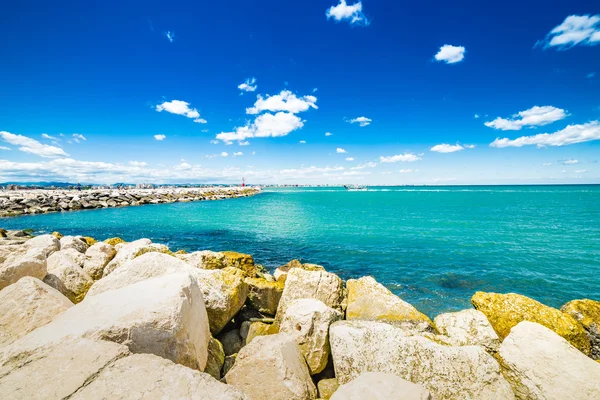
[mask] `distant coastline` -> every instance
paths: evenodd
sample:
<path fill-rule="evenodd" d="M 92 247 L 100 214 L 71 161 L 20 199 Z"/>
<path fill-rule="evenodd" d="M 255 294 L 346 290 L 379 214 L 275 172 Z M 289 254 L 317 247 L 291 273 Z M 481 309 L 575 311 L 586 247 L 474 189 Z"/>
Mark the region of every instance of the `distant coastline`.
<path fill-rule="evenodd" d="M 178 188 L 134 189 L 129 188 L 117 189 L 92 189 L 84 190 L 62 189 L 29 189 L 7 190 L 0 192 L 0 217 L 11 217 L 15 216 L 90 209 L 136 206 L 147 204 L 156 204 L 213 200 L 218 200 L 251 196 L 260 192 L 261 188 L 251 187 L 207 187 L 203 188 Z"/>

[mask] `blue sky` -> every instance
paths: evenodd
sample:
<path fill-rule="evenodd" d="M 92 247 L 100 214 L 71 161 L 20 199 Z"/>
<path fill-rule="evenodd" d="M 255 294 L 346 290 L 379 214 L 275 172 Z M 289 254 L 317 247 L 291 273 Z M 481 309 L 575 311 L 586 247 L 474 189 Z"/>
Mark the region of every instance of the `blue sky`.
<path fill-rule="evenodd" d="M 73 182 L 239 182 L 243 176 L 251 183 L 477 184 L 539 183 L 600 183 L 600 6 L 595 1 L 572 1 L 549 5 L 547 1 L 485 3 L 480 1 L 418 2 L 317 0 L 301 2 L 265 1 L 220 2 L 188 1 L 102 2 L 14 2 L 2 6 L 0 18 L 5 33 L 0 41 L 0 181 L 66 180 Z"/>

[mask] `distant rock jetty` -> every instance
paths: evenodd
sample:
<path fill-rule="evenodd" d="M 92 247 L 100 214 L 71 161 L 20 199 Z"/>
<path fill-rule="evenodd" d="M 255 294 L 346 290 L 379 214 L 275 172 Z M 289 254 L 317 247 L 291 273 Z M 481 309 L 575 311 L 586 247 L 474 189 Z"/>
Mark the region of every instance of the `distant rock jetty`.
<path fill-rule="evenodd" d="M 521 295 L 476 292 L 471 299 L 474 308 L 439 315 L 432 320 L 369 276 L 345 281 L 318 265 L 293 260 L 271 272 L 256 264 L 251 255 L 228 251 L 175 251 L 144 238 L 128 243 L 117 237 L 101 241 L 85 236 L 63 236 L 59 232 L 33 237 L 26 231 L 0 231 L 0 399 L 92 399 L 307 400 L 372 400 L 555 399 L 600 400 L 600 301 L 587 299 L 569 301 L 558 310 Z"/>
<path fill-rule="evenodd" d="M 77 190 L 21 190 L 0 192 L 0 217 L 14 216 L 26 214 L 40 214 L 44 213 L 88 209 L 120 207 L 137 205 L 226 199 L 250 196 L 260 192 L 260 188 L 244 187 L 212 187 L 208 188 L 128 189 Z"/>

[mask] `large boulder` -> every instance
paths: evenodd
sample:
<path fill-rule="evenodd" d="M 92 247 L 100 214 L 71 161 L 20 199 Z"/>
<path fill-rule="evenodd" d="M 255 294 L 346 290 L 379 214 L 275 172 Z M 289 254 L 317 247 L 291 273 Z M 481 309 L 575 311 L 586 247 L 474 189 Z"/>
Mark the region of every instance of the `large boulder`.
<path fill-rule="evenodd" d="M 175 364 L 168 360 L 149 354 L 136 354 L 116 361 L 105 369 L 87 385 L 74 394 L 70 399 L 110 399 L 118 400 L 141 399 L 179 399 L 202 400 L 250 400 L 247 396 L 235 387 L 221 383 L 209 375 Z"/>
<path fill-rule="evenodd" d="M 500 367 L 496 360 L 480 346 L 445 346 L 418 335 L 409 336 L 402 327 L 380 322 L 366 321 L 338 321 L 330 326 L 330 341 L 336 377 L 341 384 L 345 384 L 356 378 L 365 372 L 382 372 L 391 373 L 409 381 L 422 385 L 431 392 L 433 398 L 446 399 L 514 399 L 511 387 L 502 375 Z"/>
<path fill-rule="evenodd" d="M 274 400 L 307 400 L 316 398 L 316 390 L 301 352 L 293 337 L 285 334 L 274 335 L 257 337 L 249 344 L 240 350 L 234 364 L 225 377 L 227 383 L 237 387 L 249 396 L 253 400 L 269 399 Z"/>
<path fill-rule="evenodd" d="M 10 344 L 33 330 L 50 322 L 55 317 L 74 305 L 66 297 L 56 290 L 34 277 L 24 277 L 15 283 L 0 291 L 0 348 Z"/>
<path fill-rule="evenodd" d="M 356 280 L 352 279 L 347 281 L 348 301 L 346 312 L 346 320 L 368 320 L 402 324 L 407 324 L 414 325 L 421 330 L 432 330 L 432 322 L 428 317 L 420 312 L 410 304 L 404 301 L 376 281 L 373 277 L 368 276 Z"/>
<path fill-rule="evenodd" d="M 569 315 L 524 296 L 512 293 L 504 294 L 481 292 L 476 292 L 470 301 L 476 309 L 483 312 L 501 340 L 508 336 L 510 330 L 520 322 L 527 321 L 538 323 L 552 330 L 567 340 L 574 346 L 587 355 L 591 354 L 589 337 L 583 326 L 579 322 Z"/>
<path fill-rule="evenodd" d="M 97 341 L 85 339 L 63 340 L 47 346 L 41 346 L 34 351 L 26 350 L 9 355 L 0 353 L 0 398 L 15 400 L 44 399 L 66 399 L 85 385 L 102 370 L 116 360 L 128 355 L 129 351 L 126 346 L 104 341 Z"/>
<path fill-rule="evenodd" d="M 295 300 L 305 298 L 310 298 L 319 300 L 329 307 L 341 311 L 342 307 L 342 302 L 344 297 L 343 284 L 342 280 L 336 275 L 323 270 L 309 271 L 299 268 L 294 268 L 289 271 L 282 296 L 279 302 L 276 318 L 279 320 L 283 317 L 288 306 Z"/>
<path fill-rule="evenodd" d="M 47 271 L 50 272 L 55 269 L 61 266 L 66 265 L 75 265 L 81 268 L 80 262 L 85 256 L 74 249 L 72 248 L 65 250 L 60 250 L 53 253 L 47 258 Z"/>
<path fill-rule="evenodd" d="M 186 254 L 177 254 L 176 256 L 182 260 L 195 267 L 201 269 L 221 269 L 227 267 L 225 260 L 225 255 L 221 253 L 208 250 L 198 251 Z"/>
<path fill-rule="evenodd" d="M 458 346 L 471 345 L 480 345 L 490 352 L 496 352 L 501 344 L 498 336 L 485 316 L 482 312 L 472 309 L 455 312 L 441 314 L 434 318 L 434 323 L 438 330 L 441 334 L 447 336 L 446 341 L 450 344 Z"/>
<path fill-rule="evenodd" d="M 60 250 L 60 241 L 54 236 L 50 234 L 40 235 L 28 240 L 25 244 L 28 248 L 34 249 L 40 249 L 45 252 L 46 256 L 50 256 L 54 252 Z"/>
<path fill-rule="evenodd" d="M 71 236 L 63 236 L 60 240 L 60 246 L 61 250 L 65 250 L 70 248 L 74 249 L 80 253 L 85 254 L 85 253 L 89 247 L 87 243 L 79 237 Z"/>
<path fill-rule="evenodd" d="M 44 279 L 45 283 L 59 291 L 71 301 L 76 304 L 83 300 L 93 283 L 92 278 L 88 275 L 76 264 L 70 258 L 59 251 L 51 255 L 49 259 L 52 259 L 52 269 L 49 269 L 47 274 Z M 56 260 L 57 257 L 61 259 Z"/>
<path fill-rule="evenodd" d="M 46 254 L 43 249 L 35 248 L 30 248 L 23 246 L 1 246 L 0 257 L 0 290 L 16 282 L 23 277 L 30 276 L 43 280 L 47 272 L 47 265 Z"/>
<path fill-rule="evenodd" d="M 321 301 L 313 299 L 298 299 L 291 303 L 287 309 L 280 323 L 279 332 L 291 334 L 296 340 L 308 365 L 311 375 L 319 373 L 325 368 L 330 354 L 329 335 L 329 326 L 334 322 L 342 318 L 342 313 L 327 306 Z"/>
<path fill-rule="evenodd" d="M 365 372 L 355 379 L 339 387 L 330 399 L 333 400 L 362 400 L 366 399 L 373 400 L 387 400 L 391 399 L 414 400 L 431 400 L 431 395 L 423 386 L 409 382 L 393 374 L 378 372 Z"/>
<path fill-rule="evenodd" d="M 72 248 L 68 248 L 66 249 L 62 249 L 58 252 L 62 253 L 71 258 L 71 260 L 81 268 L 83 268 L 85 261 L 85 255 L 77 251 L 76 249 Z M 54 252 L 53 255 L 55 254 Z"/>
<path fill-rule="evenodd" d="M 235 316 L 245 303 L 248 293 L 248 286 L 244 280 L 244 273 L 240 269 L 228 267 L 221 270 L 204 270 L 196 269 L 196 275 L 202 290 L 210 323 L 211 331 L 213 335 L 217 335 L 234 316 Z"/>
<path fill-rule="evenodd" d="M 114 247 L 103 242 L 98 242 L 89 247 L 85 254 L 85 258 L 83 268 L 84 270 L 92 279 L 97 280 L 102 278 L 104 269 L 109 262 L 113 259 L 116 254 Z"/>
<path fill-rule="evenodd" d="M 224 262 L 226 266 L 237 268 L 242 270 L 247 277 L 256 277 L 256 269 L 252 255 L 235 252 L 229 251 L 225 251 L 221 253 L 225 256 Z"/>
<path fill-rule="evenodd" d="M 143 238 L 132 242 L 126 243 L 120 243 L 117 248 L 117 253 L 112 260 L 108 263 L 104 269 L 103 276 L 107 276 L 122 265 L 128 261 L 134 259 L 140 250 L 147 246 L 151 245 L 151 240 Z"/>
<path fill-rule="evenodd" d="M 512 328 L 510 333 L 504 340 L 500 348 L 499 353 L 504 365 L 507 377 L 519 399 L 534 399 L 559 400 L 566 399 L 589 400 L 596 400 L 600 398 L 600 364 L 585 356 L 567 341 L 551 330 L 539 324 L 527 321 L 523 321 Z"/>
<path fill-rule="evenodd" d="M 280 281 L 275 282 L 267 280 L 263 278 L 246 278 L 245 282 L 246 282 L 249 288 L 248 301 L 249 306 L 262 313 L 270 315 L 275 315 L 277 310 L 278 305 L 284 289 L 284 283 Z"/>
<path fill-rule="evenodd" d="M 593 359 L 600 360 L 600 302 L 588 299 L 584 299 L 580 300 L 573 300 L 563 305 L 560 310 L 565 313 L 570 315 L 583 325 L 590 337 L 591 349 L 591 356 Z"/>
<path fill-rule="evenodd" d="M 277 268 L 274 272 L 274 279 L 283 283 L 287 280 L 287 275 L 291 269 L 295 268 L 299 268 L 310 271 L 315 271 L 319 270 L 321 271 L 325 271 L 325 268 L 319 265 L 313 264 L 302 264 L 299 260 L 295 259 L 284 265 Z"/>
<path fill-rule="evenodd" d="M 208 343 L 210 339 L 208 322 L 201 291 L 194 276 L 184 271 L 143 280 L 87 297 L 80 303 L 59 315 L 50 323 L 33 331 L 10 346 L 18 350 L 37 348 L 62 341 L 69 337 L 80 337 L 107 340 L 125 344 L 135 353 L 151 353 L 189 367 L 203 370 L 206 364 Z"/>

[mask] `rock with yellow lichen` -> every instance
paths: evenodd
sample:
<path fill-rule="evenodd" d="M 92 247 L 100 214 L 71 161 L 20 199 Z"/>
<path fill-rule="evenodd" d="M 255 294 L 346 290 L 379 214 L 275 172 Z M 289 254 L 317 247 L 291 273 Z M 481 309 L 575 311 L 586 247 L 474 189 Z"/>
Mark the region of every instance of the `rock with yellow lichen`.
<path fill-rule="evenodd" d="M 551 307 L 545 305 L 525 296 L 513 293 L 505 294 L 482 292 L 476 292 L 471 300 L 474 307 L 485 315 L 501 340 L 507 337 L 514 326 L 523 321 L 535 322 L 548 328 L 564 338 L 586 355 L 590 355 L 590 340 L 582 324 L 569 315 Z"/>
<path fill-rule="evenodd" d="M 109 238 L 103 241 L 106 243 L 110 245 L 114 246 L 121 243 L 127 243 L 122 238 L 118 237 L 112 237 L 114 238 Z"/>
<path fill-rule="evenodd" d="M 246 282 L 249 286 L 248 301 L 249 306 L 262 313 L 270 315 L 275 315 L 284 287 L 284 283 L 280 281 L 273 282 L 262 278 L 246 278 Z"/>
<path fill-rule="evenodd" d="M 243 271 L 246 276 L 251 277 L 256 277 L 256 269 L 253 258 L 251 255 L 230 251 L 225 251 L 221 253 L 225 256 L 224 262 L 226 266 L 233 267 L 237 268 Z"/>
<path fill-rule="evenodd" d="M 249 326 L 247 335 L 245 341 L 247 346 L 253 339 L 259 336 L 265 336 L 279 333 L 274 324 L 269 324 L 259 321 L 251 322 Z"/>
<path fill-rule="evenodd" d="M 401 299 L 371 277 L 367 276 L 359 279 L 352 279 L 347 281 L 348 301 L 346 312 L 346 320 L 367 320 L 414 326 L 419 330 L 429 331 L 433 330 L 433 323 L 427 316 L 418 311 L 415 307 Z"/>
<path fill-rule="evenodd" d="M 63 236 L 60 232 L 56 231 L 52 232 L 52 235 L 58 239 L 60 240 Z"/>
<path fill-rule="evenodd" d="M 84 237 L 80 237 L 80 239 L 84 241 L 88 246 L 91 246 L 98 242 L 98 241 L 91 237 L 86 236 Z"/>
<path fill-rule="evenodd" d="M 567 303 L 561 307 L 561 311 L 570 315 L 582 324 L 590 336 L 591 348 L 591 357 L 600 362 L 600 302 L 588 299 L 583 299 L 581 300 L 574 300 Z"/>

